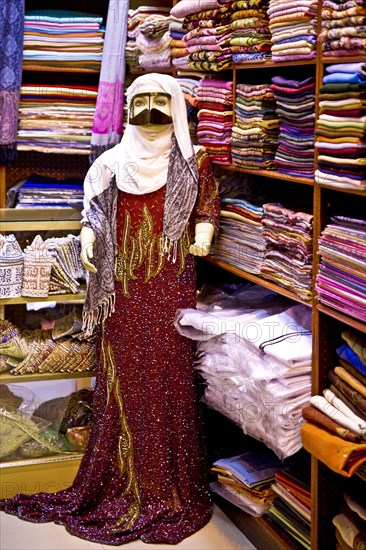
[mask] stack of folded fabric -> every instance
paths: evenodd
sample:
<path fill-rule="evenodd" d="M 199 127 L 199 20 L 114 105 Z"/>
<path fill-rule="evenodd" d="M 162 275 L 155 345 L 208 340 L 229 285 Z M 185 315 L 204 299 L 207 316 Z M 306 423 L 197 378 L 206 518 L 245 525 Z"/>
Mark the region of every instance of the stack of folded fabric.
<path fill-rule="evenodd" d="M 231 51 L 233 55 L 233 62 L 237 64 L 252 62 L 261 62 L 271 58 L 271 34 L 268 25 L 269 22 L 267 12 L 268 4 L 268 0 L 257 0 L 254 2 L 240 0 L 234 2 L 232 6 L 231 25 L 232 33 L 230 43 Z"/>
<path fill-rule="evenodd" d="M 302 432 L 304 447 L 333 470 L 347 477 L 351 476 L 366 459 L 366 341 L 365 336 L 351 329 L 341 333 L 343 343 L 336 351 L 338 358 L 339 365 L 328 371 L 329 387 L 324 390 L 322 395 L 315 395 L 310 400 L 310 404 L 304 407 L 302 414 L 307 423 L 303 425 Z"/>
<path fill-rule="evenodd" d="M 317 20 L 318 0 L 302 0 L 299 2 L 296 0 L 270 0 L 268 12 L 269 20 L 269 26 L 272 36 L 272 61 L 280 63 L 286 61 L 315 59 L 316 55 Z"/>
<path fill-rule="evenodd" d="M 29 11 L 25 13 L 24 35 L 23 68 L 72 69 L 85 69 L 93 71 L 99 71 L 102 57 L 104 30 L 101 26 L 103 20 L 101 16 L 74 11 L 44 9 Z"/>
<path fill-rule="evenodd" d="M 266 246 L 263 234 L 263 230 L 262 219 L 264 215 L 264 210 L 262 206 L 257 206 L 243 199 L 224 198 L 221 200 L 220 223 L 220 229 L 218 237 L 215 242 L 213 253 L 215 258 L 249 273 L 258 274 L 260 273 Z"/>
<path fill-rule="evenodd" d="M 166 19 L 169 15 L 169 8 L 150 6 L 140 6 L 134 10 L 129 10 L 128 21 L 128 39 L 126 45 L 126 63 L 130 70 L 135 71 L 141 69 L 140 56 L 142 56 L 142 51 L 137 44 L 137 37 L 140 33 L 142 26 L 146 31 L 146 36 L 142 35 L 139 39 L 146 49 L 149 49 L 149 40 L 151 41 L 150 46 L 154 47 L 153 43 L 155 39 L 157 49 L 161 48 L 169 42 L 166 37 L 162 39 L 169 27 Z M 165 56 L 169 56 L 169 52 L 162 50 Z M 159 33 L 162 40 L 159 44 Z M 145 21 L 148 25 L 144 28 Z M 151 52 L 150 50 L 147 54 L 148 56 Z"/>
<path fill-rule="evenodd" d="M 263 235 L 266 245 L 265 257 L 261 267 L 261 276 L 293 292 L 304 300 L 310 300 L 312 296 L 312 250 L 313 218 L 312 214 L 287 209 L 277 203 L 268 203 L 263 205 L 265 213 L 262 223 L 264 228 Z"/>
<path fill-rule="evenodd" d="M 360 549 L 365 547 L 366 535 L 366 509 L 364 501 L 361 494 L 344 493 L 340 513 L 333 518 L 332 522 L 335 527 L 336 540 L 338 550 L 349 549 Z"/>
<path fill-rule="evenodd" d="M 35 329 L 22 331 L 18 329 L 5 340 L 0 341 L 0 354 L 5 370 L 14 375 L 21 375 L 42 372 L 78 372 L 94 370 L 96 365 L 95 348 L 95 343 L 81 339 L 82 335 L 82 323 L 81 316 L 76 311 L 57 320 L 53 329 Z M 0 334 L 3 334 L 2 327 L 4 321 L 0 321 Z"/>
<path fill-rule="evenodd" d="M 271 483 L 274 481 L 276 473 L 282 469 L 283 465 L 276 455 L 270 450 L 252 451 L 246 452 L 240 455 L 221 459 L 216 461 L 211 469 L 213 473 L 217 474 L 217 481 L 210 483 L 210 489 L 249 514 L 257 517 L 263 515 L 267 512 L 274 497 L 274 493 L 271 488 Z"/>
<path fill-rule="evenodd" d="M 170 36 L 171 40 L 171 48 L 172 64 L 174 67 L 177 63 L 181 69 L 189 67 L 187 59 L 188 53 L 185 42 L 183 39 L 186 32 L 183 27 L 183 23 L 184 19 L 182 18 L 179 19 L 171 16 L 171 21 L 169 27 Z M 182 58 L 185 58 L 182 62 Z"/>
<path fill-rule="evenodd" d="M 80 259 L 80 238 L 73 235 L 68 235 L 67 237 L 49 238 L 45 240 L 45 244 L 49 253 L 50 253 L 54 260 L 51 271 L 49 294 L 60 294 L 71 293 L 75 294 L 81 291 L 80 279 L 85 279 L 85 270 Z"/>
<path fill-rule="evenodd" d="M 40 85 L 25 85 L 21 87 L 20 94 L 19 115 L 18 150 L 80 154 L 90 154 L 90 145 L 97 94 L 97 86 Z"/>
<path fill-rule="evenodd" d="M 226 69 L 231 66 L 232 58 L 230 47 L 231 30 L 230 21 L 231 8 L 232 0 L 180 0 L 171 10 L 171 15 L 176 18 L 183 19 L 182 29 L 186 32 L 182 39 L 185 45 L 187 51 L 187 55 L 175 59 L 174 65 L 178 68 L 188 66 L 188 68 L 209 71 L 218 71 Z"/>
<path fill-rule="evenodd" d="M 171 65 L 171 39 L 169 29 L 171 19 L 168 15 L 154 14 L 148 16 L 143 23 L 139 25 L 136 37 L 136 46 L 140 51 L 139 62 L 142 68 L 147 69 L 154 69 L 169 68 Z"/>
<path fill-rule="evenodd" d="M 310 465 L 306 460 L 306 463 L 299 462 L 285 467 L 277 472 L 275 476 L 275 483 L 270 487 L 276 496 L 272 501 L 268 515 L 276 523 L 305 548 L 311 549 L 310 534 L 311 509 L 310 472 Z"/>
<path fill-rule="evenodd" d="M 225 296 L 223 290 L 215 301 L 209 293 L 205 294 L 203 303 L 198 303 L 198 309 L 180 310 L 177 315 L 176 327 L 180 334 L 199 341 L 197 367 L 204 378 L 206 385 L 204 400 L 210 407 L 220 412 L 239 425 L 245 433 L 267 445 L 282 459 L 294 454 L 301 448 L 300 433 L 303 406 L 308 403 L 311 393 L 311 309 L 301 304 L 289 307 L 285 299 L 259 286 L 244 286 Z"/>
<path fill-rule="evenodd" d="M 214 163 L 222 165 L 231 165 L 231 143 L 233 108 L 233 85 L 232 81 L 225 81 L 216 79 L 202 78 L 200 82 L 197 94 L 199 112 L 198 113 L 198 125 L 197 132 L 199 144 L 205 146 L 207 152 Z"/>
<path fill-rule="evenodd" d="M 333 308 L 362 321 L 366 321 L 366 220 L 339 216 L 333 216 L 319 238 L 319 253 L 321 257 L 316 285 L 319 301 Z"/>
<path fill-rule="evenodd" d="M 302 81 L 287 79 L 280 76 L 274 76 L 270 87 L 274 94 L 277 105 L 276 109 L 280 122 L 280 132 L 275 159 L 278 171 L 282 173 L 297 177 L 303 177 L 311 179 L 314 177 L 314 143 L 315 121 L 315 79 L 310 77 Z"/>
<path fill-rule="evenodd" d="M 315 180 L 319 183 L 336 187 L 366 189 L 366 87 L 366 62 L 354 63 L 335 64 L 326 66 L 326 74 L 319 92 L 319 100 L 320 114 L 316 124 L 316 146 L 319 154 L 317 159 L 318 165 L 315 175 Z"/>
<path fill-rule="evenodd" d="M 274 162 L 275 155 L 278 143 L 279 129 L 279 121 L 276 112 L 276 102 L 273 92 L 268 84 L 256 85 L 238 84 L 236 90 L 236 97 L 235 120 L 232 131 L 232 159 L 233 165 L 245 168 L 254 168 L 276 170 L 276 165 Z"/>
<path fill-rule="evenodd" d="M 346 2 L 342 0 L 326 0 L 322 3 L 321 16 L 321 29 L 320 38 L 322 42 L 323 55 L 330 58 L 340 56 L 365 56 L 366 38 L 365 25 L 366 7 L 363 0 L 350 0 Z"/>
<path fill-rule="evenodd" d="M 198 124 L 198 120 L 197 116 L 198 112 L 198 90 L 199 86 L 200 76 L 194 77 L 194 75 L 184 77 L 177 77 L 177 81 L 182 89 L 186 104 L 190 136 L 193 144 L 198 144 L 197 130 Z"/>
<path fill-rule="evenodd" d="M 8 191 L 7 198 L 7 207 L 24 208 L 60 208 L 71 207 L 81 209 L 83 205 L 83 198 L 84 194 L 83 187 L 83 181 L 75 178 L 71 178 L 66 180 L 59 180 L 55 178 L 33 174 L 26 179 Z"/>

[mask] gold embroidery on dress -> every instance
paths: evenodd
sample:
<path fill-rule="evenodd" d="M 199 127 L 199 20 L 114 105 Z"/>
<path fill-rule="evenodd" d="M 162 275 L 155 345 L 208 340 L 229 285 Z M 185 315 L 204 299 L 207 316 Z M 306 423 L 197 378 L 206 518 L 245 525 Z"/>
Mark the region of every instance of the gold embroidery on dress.
<path fill-rule="evenodd" d="M 112 390 L 118 407 L 119 414 L 120 432 L 118 444 L 117 455 L 119 474 L 126 477 L 126 487 L 121 497 L 127 497 L 132 494 L 132 501 L 127 512 L 119 517 L 115 525 L 110 529 L 110 533 L 116 533 L 122 530 L 127 530 L 131 528 L 138 517 L 141 513 L 141 498 L 134 466 L 134 455 L 132 434 L 129 428 L 125 414 L 121 392 L 120 382 L 116 375 L 116 368 L 113 351 L 110 342 L 106 343 L 103 336 L 102 341 L 103 371 L 106 376 L 107 384 L 107 404 L 109 401 Z"/>
<path fill-rule="evenodd" d="M 115 382 L 116 377 L 115 366 L 111 350 L 109 345 L 105 351 L 104 335 L 102 335 L 102 344 L 101 349 L 103 370 L 103 374 L 106 378 L 107 392 L 107 405 L 109 402 L 110 396 L 113 390 Z"/>
<path fill-rule="evenodd" d="M 137 278 L 135 271 L 141 267 L 145 261 L 145 271 L 144 282 L 147 283 L 154 277 L 158 276 L 164 267 L 167 254 L 164 244 L 164 233 L 154 234 L 154 223 L 153 218 L 146 204 L 144 204 L 142 212 L 142 221 L 136 233 L 135 237 L 131 236 L 131 216 L 129 212 L 126 212 L 122 235 L 122 241 L 118 250 L 115 273 L 117 281 L 122 283 L 122 290 L 125 296 L 130 297 L 128 286 L 129 280 L 136 280 Z M 189 252 L 190 241 L 188 227 L 186 227 L 178 244 L 178 253 L 179 265 L 177 275 L 178 277 L 184 270 L 186 257 Z"/>

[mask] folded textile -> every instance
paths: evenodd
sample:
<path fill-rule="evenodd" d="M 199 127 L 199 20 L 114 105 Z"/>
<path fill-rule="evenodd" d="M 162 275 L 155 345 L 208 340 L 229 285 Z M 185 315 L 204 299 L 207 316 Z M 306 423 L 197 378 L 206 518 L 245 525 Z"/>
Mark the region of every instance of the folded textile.
<path fill-rule="evenodd" d="M 355 443 L 346 441 L 340 437 L 329 433 L 329 432 L 313 424 L 306 422 L 301 426 L 301 437 L 304 448 L 310 453 L 332 470 L 346 477 L 350 477 L 354 474 L 358 467 L 366 461 L 366 443 Z"/>
<path fill-rule="evenodd" d="M 342 426 L 316 407 L 312 405 L 308 405 L 302 409 L 302 415 L 305 420 L 320 427 L 325 428 L 329 432 L 351 442 L 360 443 L 363 441 L 360 435 Z"/>

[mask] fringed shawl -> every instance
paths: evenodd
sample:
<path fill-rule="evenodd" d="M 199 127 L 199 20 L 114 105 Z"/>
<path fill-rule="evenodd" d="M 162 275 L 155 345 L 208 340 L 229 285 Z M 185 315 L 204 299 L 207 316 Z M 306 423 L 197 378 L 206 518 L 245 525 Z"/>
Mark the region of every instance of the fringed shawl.
<path fill-rule="evenodd" d="M 83 326 L 85 337 L 91 336 L 96 325 L 102 322 L 114 312 L 115 298 L 115 263 L 117 252 L 117 232 L 116 223 L 118 190 L 115 176 L 112 176 L 108 187 L 99 193 L 95 191 L 88 208 L 85 212 L 87 223 L 93 231 L 96 238 L 94 245 L 94 262 L 97 268 L 97 273 L 89 273 L 87 293 L 83 311 Z M 196 157 L 194 153 L 190 159 L 184 159 L 173 134 L 168 170 L 164 208 L 163 230 L 166 244 L 165 251 L 168 256 L 172 255 L 173 261 L 175 261 L 178 242 L 188 222 L 196 201 L 198 190 L 198 173 Z M 95 188 L 98 189 L 98 182 L 94 181 Z"/>

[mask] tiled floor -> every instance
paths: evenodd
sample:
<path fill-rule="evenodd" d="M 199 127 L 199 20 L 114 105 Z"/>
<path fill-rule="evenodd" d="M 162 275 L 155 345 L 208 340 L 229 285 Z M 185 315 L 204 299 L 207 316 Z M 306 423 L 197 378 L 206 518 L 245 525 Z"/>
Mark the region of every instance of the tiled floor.
<path fill-rule="evenodd" d="M 30 523 L 4 513 L 0 513 L 0 550 L 93 550 L 110 549 L 116 547 L 85 541 L 68 534 L 64 527 L 52 523 L 40 524 Z M 171 547 L 181 550 L 254 550 L 256 549 L 233 524 L 219 508 L 215 506 L 213 517 L 209 524 L 192 536 L 186 539 L 179 544 Z M 148 550 L 167 549 L 169 545 L 147 545 L 140 541 L 134 541 L 122 546 L 128 550 Z"/>

